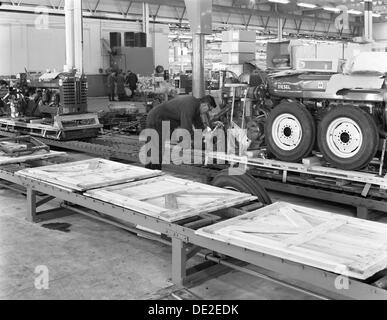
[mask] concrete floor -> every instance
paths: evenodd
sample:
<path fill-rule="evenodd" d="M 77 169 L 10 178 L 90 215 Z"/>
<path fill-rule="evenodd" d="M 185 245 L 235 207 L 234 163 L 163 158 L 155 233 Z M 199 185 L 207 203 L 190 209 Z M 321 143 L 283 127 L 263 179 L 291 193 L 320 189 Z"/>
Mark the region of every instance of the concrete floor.
<path fill-rule="evenodd" d="M 171 282 L 171 249 L 166 245 L 139 237 L 116 227 L 76 214 L 48 222 L 67 223 L 71 225 L 68 233 L 41 227 L 45 223 L 33 224 L 25 221 L 25 197 L 7 189 L 0 189 L 0 299 L 144 299 L 166 297 L 174 288 Z M 238 272 L 231 272 L 213 278 L 190 289 L 192 293 L 204 299 L 312 299 L 305 294 Z M 351 208 L 342 208 L 334 205 L 281 194 L 272 194 L 273 200 L 283 200 L 307 206 L 320 208 L 343 214 L 353 215 Z M 35 280 L 38 274 L 34 273 L 36 266 L 48 266 L 49 274 L 49 290 L 35 289 Z M 375 219 L 382 222 L 387 222 L 387 217 L 376 215 Z M 86 158 L 83 154 L 80 158 Z"/>

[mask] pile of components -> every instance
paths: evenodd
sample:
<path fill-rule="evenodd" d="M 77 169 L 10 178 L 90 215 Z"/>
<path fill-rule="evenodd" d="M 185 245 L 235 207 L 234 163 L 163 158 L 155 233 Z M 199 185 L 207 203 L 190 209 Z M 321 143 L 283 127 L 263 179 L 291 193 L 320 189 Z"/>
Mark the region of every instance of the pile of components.
<path fill-rule="evenodd" d="M 222 94 L 224 106 L 221 119 L 227 129 L 238 127 L 247 129 L 248 147 L 251 150 L 262 148 L 266 151 L 265 156 L 289 162 L 297 162 L 310 156 L 312 152 L 322 156 L 332 166 L 347 170 L 358 170 L 367 167 L 379 152 L 382 162 L 384 158 L 385 144 L 381 143 L 386 136 L 387 122 L 387 85 L 386 81 L 387 67 L 387 52 L 367 52 L 359 55 L 347 64 L 342 73 L 310 70 L 292 70 L 272 73 L 256 70 L 248 74 L 244 74 L 237 79 L 227 80 Z"/>
<path fill-rule="evenodd" d="M 82 113 L 87 113 L 87 80 L 85 76 L 77 76 L 73 73 L 46 73 L 41 76 L 38 81 L 31 81 L 28 86 L 38 95 L 37 100 L 37 106 L 40 113 L 47 116 L 50 115 L 60 115 Z"/>
<path fill-rule="evenodd" d="M 104 129 L 122 133 L 125 134 L 139 134 L 144 128 L 145 130 L 147 113 L 150 108 L 141 102 L 131 102 L 126 104 L 110 105 L 109 107 L 109 111 L 102 111 L 98 113 L 99 120 L 102 125 Z"/>

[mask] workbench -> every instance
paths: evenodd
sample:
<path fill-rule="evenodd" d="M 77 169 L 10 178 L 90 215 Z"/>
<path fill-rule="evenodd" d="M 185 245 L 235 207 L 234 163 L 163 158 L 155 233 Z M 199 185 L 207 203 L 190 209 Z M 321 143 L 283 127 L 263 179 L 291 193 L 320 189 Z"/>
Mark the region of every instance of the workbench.
<path fill-rule="evenodd" d="M 254 250 L 231 243 L 209 238 L 197 233 L 197 229 L 212 225 L 220 221 L 224 221 L 261 208 L 262 204 L 255 201 L 249 200 L 229 208 L 223 208 L 217 211 L 197 215 L 180 221 L 171 222 L 114 204 L 88 196 L 81 192 L 62 188 L 54 184 L 8 172 L 0 169 L 0 178 L 18 183 L 26 189 L 27 199 L 27 214 L 26 218 L 30 221 L 38 221 L 42 217 L 37 207 L 42 203 L 36 200 L 38 193 L 47 195 L 47 200 L 56 199 L 61 201 L 60 209 L 64 208 L 125 229 L 148 238 L 171 244 L 172 248 L 172 279 L 175 284 L 180 286 L 194 282 L 197 277 L 204 274 L 191 273 L 194 269 L 187 269 L 187 261 L 198 255 L 206 260 L 217 263 L 271 280 L 300 291 L 321 297 L 327 296 L 313 293 L 317 290 L 309 290 L 252 270 L 251 268 L 242 266 L 235 259 L 279 274 L 283 277 L 301 282 L 329 293 L 330 297 L 338 298 L 369 299 L 387 299 L 387 291 L 372 285 L 377 279 L 367 279 L 366 281 L 350 278 L 347 290 L 336 289 L 335 284 L 338 274 L 308 265 L 294 262 L 283 258 Z M 151 230 L 151 232 L 144 231 L 144 229 Z M 141 225 L 141 229 L 136 227 Z"/>

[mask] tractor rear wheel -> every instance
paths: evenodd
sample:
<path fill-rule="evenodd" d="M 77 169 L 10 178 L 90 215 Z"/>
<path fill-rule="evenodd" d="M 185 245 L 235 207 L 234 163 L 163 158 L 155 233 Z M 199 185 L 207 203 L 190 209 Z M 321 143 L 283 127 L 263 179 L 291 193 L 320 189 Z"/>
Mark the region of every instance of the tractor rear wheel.
<path fill-rule="evenodd" d="M 368 165 L 375 155 L 379 145 L 379 133 L 375 122 L 367 112 L 357 107 L 351 106 L 340 106 L 334 108 L 326 114 L 319 125 L 318 132 L 318 146 L 327 161 L 338 168 L 348 170 L 356 170 L 361 169 Z"/>
<path fill-rule="evenodd" d="M 297 162 L 306 157 L 310 154 L 315 144 L 316 128 L 314 120 L 309 111 L 302 105 L 295 102 L 283 102 L 274 108 L 270 113 L 265 126 L 265 133 L 266 143 L 269 150 L 279 160 L 291 162 Z"/>
<path fill-rule="evenodd" d="M 241 171 L 240 174 L 235 174 L 235 168 L 233 175 L 229 175 L 228 169 L 222 171 L 216 176 L 212 182 L 213 185 L 218 187 L 250 194 L 256 196 L 262 204 L 268 205 L 272 203 L 269 195 L 265 189 L 256 178 L 247 173 Z"/>

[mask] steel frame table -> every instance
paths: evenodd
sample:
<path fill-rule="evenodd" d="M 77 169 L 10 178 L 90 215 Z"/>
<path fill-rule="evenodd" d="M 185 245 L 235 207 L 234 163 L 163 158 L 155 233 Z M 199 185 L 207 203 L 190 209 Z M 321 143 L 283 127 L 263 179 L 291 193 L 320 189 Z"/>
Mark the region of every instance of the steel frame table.
<path fill-rule="evenodd" d="M 339 275 L 309 266 L 293 262 L 277 257 L 261 253 L 219 241 L 205 238 L 196 234 L 193 228 L 175 223 L 169 223 L 159 219 L 142 214 L 73 192 L 43 182 L 30 179 L 7 174 L 0 170 L 0 179 L 11 179 L 25 187 L 27 195 L 27 214 L 26 218 L 30 221 L 35 221 L 41 216 L 37 209 L 37 192 L 45 194 L 51 199 L 55 198 L 65 202 L 64 207 L 79 213 L 93 216 L 92 212 L 102 213 L 105 217 L 104 221 L 110 223 L 110 218 L 114 221 L 122 221 L 130 225 L 139 225 L 159 233 L 170 238 L 172 246 L 172 280 L 176 285 L 181 286 L 194 278 L 195 274 L 191 275 L 187 274 L 187 261 L 193 257 L 202 249 L 207 249 L 208 255 L 214 261 L 216 260 L 211 252 L 227 256 L 277 273 L 294 280 L 309 284 L 316 288 L 324 289 L 335 297 L 358 299 L 387 299 L 387 291 L 371 284 L 353 279 L 349 279 L 348 288 L 340 290 L 335 287 L 335 281 Z M 244 211 L 236 208 L 224 209 L 221 213 L 229 217 L 244 213 Z M 219 258 L 219 262 L 224 259 Z"/>

